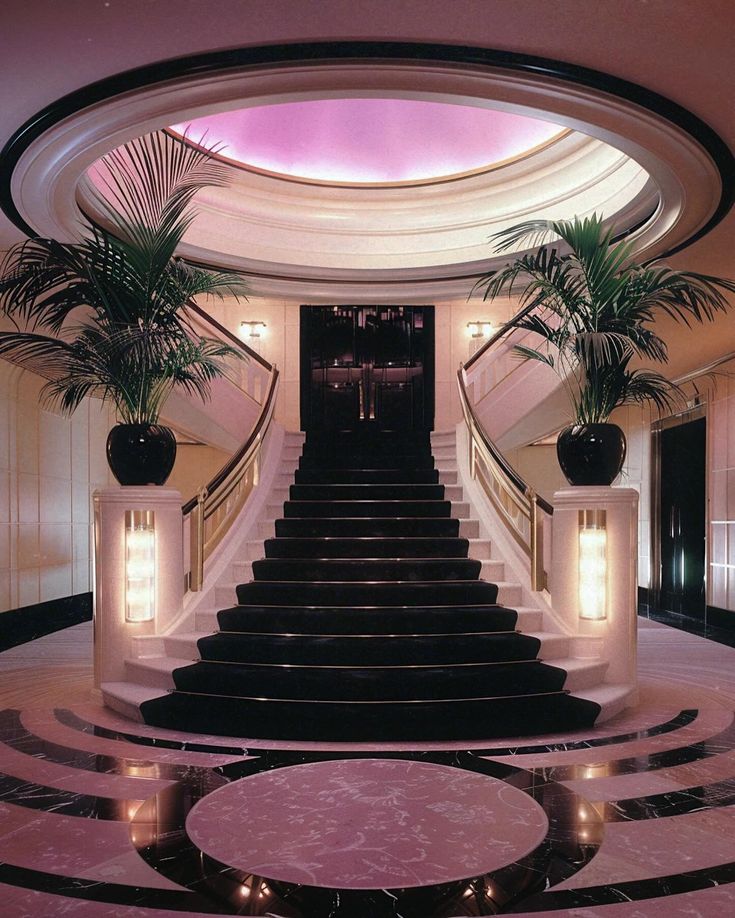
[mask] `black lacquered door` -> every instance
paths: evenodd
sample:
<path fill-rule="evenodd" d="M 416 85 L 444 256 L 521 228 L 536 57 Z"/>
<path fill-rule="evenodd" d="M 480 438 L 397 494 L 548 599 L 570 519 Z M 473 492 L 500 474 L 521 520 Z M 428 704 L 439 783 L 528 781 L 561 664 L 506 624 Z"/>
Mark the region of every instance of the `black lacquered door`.
<path fill-rule="evenodd" d="M 333 427 L 337 429 L 352 429 L 364 425 L 371 425 L 383 430 L 432 428 L 434 411 L 434 306 L 336 306 L 322 307 L 302 306 L 301 311 L 301 428 Z"/>
<path fill-rule="evenodd" d="M 664 610 L 704 619 L 706 606 L 705 587 L 705 547 L 706 513 L 705 478 L 706 458 L 706 424 L 705 417 L 660 430 L 660 503 L 659 526 L 660 554 L 660 585 L 658 605 Z"/>

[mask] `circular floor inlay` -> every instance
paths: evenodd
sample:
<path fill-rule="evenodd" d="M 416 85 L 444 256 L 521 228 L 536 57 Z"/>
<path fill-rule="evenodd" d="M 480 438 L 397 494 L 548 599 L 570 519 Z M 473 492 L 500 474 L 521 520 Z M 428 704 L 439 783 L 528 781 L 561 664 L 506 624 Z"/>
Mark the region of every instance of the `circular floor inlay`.
<path fill-rule="evenodd" d="M 544 810 L 527 794 L 499 780 L 447 766 L 401 760 L 362 759 L 321 762 L 272 770 L 237 781 L 209 794 L 191 810 L 185 827 L 192 842 L 217 861 L 272 880 L 326 887 L 373 889 L 424 886 L 466 878 L 493 871 L 517 860 L 536 848 L 547 834 L 548 824 Z"/>

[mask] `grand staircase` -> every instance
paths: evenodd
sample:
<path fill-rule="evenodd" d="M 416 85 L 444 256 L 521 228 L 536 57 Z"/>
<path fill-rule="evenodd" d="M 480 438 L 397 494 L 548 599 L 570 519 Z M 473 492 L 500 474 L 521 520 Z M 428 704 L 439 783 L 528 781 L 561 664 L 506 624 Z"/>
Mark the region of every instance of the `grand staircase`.
<path fill-rule="evenodd" d="M 542 631 L 542 612 L 521 606 L 522 588 L 506 581 L 503 562 L 492 557 L 492 544 L 478 538 L 477 524 L 457 517 L 469 515 L 451 471 L 440 476 L 435 464 L 428 432 L 381 432 L 368 427 L 355 432 L 310 432 L 273 535 L 257 546 L 251 565 L 244 557 L 241 567 L 251 569 L 252 579 L 236 586 L 238 604 L 216 612 L 218 631 L 166 637 L 166 657 L 129 661 L 131 679 L 145 684 L 137 693 L 115 685 L 106 687 L 106 698 L 115 706 L 135 703 L 145 722 L 161 727 L 254 738 L 330 741 L 476 740 L 563 731 L 592 726 L 605 703 L 604 664 L 568 658 L 568 640 L 562 635 Z"/>

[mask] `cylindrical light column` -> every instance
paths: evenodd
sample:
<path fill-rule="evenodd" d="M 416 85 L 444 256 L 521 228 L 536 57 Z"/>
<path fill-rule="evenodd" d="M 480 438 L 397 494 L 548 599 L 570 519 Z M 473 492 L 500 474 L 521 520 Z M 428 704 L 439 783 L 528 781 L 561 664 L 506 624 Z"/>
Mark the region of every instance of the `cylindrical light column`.
<path fill-rule="evenodd" d="M 166 633 L 181 612 L 184 592 L 183 530 L 180 491 L 151 485 L 110 488 L 94 492 L 95 548 L 95 596 L 94 621 L 95 643 L 95 685 L 126 680 L 125 659 L 139 656 L 139 642 L 142 637 L 146 641 Z"/>

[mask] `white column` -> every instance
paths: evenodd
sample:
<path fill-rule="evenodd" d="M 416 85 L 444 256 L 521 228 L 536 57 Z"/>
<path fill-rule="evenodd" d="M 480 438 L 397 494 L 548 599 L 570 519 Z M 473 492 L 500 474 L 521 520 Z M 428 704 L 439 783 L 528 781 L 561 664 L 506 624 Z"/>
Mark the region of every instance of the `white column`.
<path fill-rule="evenodd" d="M 576 486 L 557 491 L 553 500 L 551 593 L 554 610 L 564 620 L 573 639 L 575 656 L 599 658 L 609 662 L 606 682 L 635 684 L 637 680 L 637 589 L 638 493 L 635 489 L 597 486 Z M 579 511 L 596 511 L 605 512 L 607 539 L 607 578 L 606 617 L 601 620 L 588 620 L 581 617 L 579 590 Z"/>
<path fill-rule="evenodd" d="M 141 635 L 164 634 L 181 610 L 184 592 L 183 549 L 181 496 L 178 491 L 153 485 L 110 488 L 97 491 L 93 494 L 95 526 L 95 607 L 94 612 L 95 686 L 105 682 L 125 681 L 125 658 L 132 656 L 133 640 Z M 139 622 L 126 622 L 125 529 L 125 515 L 128 510 L 154 511 L 155 531 L 155 612 L 153 621 Z"/>

